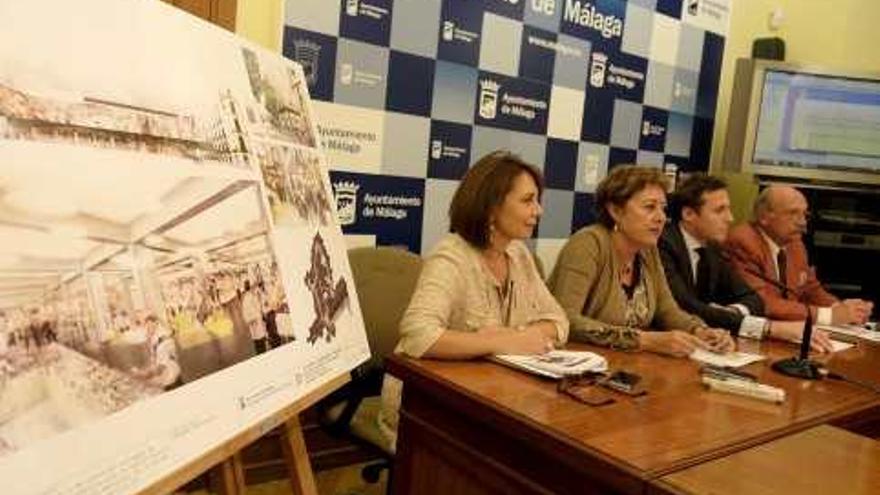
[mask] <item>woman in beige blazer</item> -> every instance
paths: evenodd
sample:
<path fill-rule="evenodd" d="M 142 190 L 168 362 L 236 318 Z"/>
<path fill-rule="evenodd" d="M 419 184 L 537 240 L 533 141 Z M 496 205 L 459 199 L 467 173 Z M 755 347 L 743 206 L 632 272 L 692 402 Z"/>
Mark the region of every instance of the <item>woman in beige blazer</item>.
<path fill-rule="evenodd" d="M 498 151 L 483 157 L 469 169 L 460 183 L 450 205 L 450 232 L 435 247 L 424 263 L 415 291 L 401 322 L 401 339 L 395 351 L 417 358 L 466 359 L 495 354 L 540 354 L 566 342 L 569 324 L 564 312 L 548 290 L 523 240 L 530 238 L 542 213 L 540 202 L 543 182 L 539 171 L 509 152 Z M 401 384 L 392 377 L 385 376 L 380 427 L 394 445 Z"/>

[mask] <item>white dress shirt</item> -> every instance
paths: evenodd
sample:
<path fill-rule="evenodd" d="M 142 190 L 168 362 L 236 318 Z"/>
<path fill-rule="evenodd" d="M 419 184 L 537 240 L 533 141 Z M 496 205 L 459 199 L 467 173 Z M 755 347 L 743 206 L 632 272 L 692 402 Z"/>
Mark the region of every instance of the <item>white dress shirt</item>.
<path fill-rule="evenodd" d="M 745 305 L 736 303 L 725 306 L 727 308 L 737 312 L 744 316 L 739 329 L 739 336 L 760 340 L 764 335 L 768 325 L 768 320 L 762 317 L 750 315 L 750 311 Z M 700 253 L 696 250 L 706 245 L 697 239 L 688 232 L 683 226 L 679 225 L 687 250 L 692 269 L 693 281 L 696 285 L 697 269 Z M 715 305 L 713 301 L 703 301 L 710 304 Z"/>
<path fill-rule="evenodd" d="M 779 279 L 780 272 L 778 264 L 778 255 L 782 248 L 771 238 L 765 233 L 763 229 L 758 229 L 768 246 L 771 252 L 771 257 L 777 279 L 778 281 Z M 832 325 L 832 311 L 830 307 L 817 307 L 815 324 L 824 325 Z M 780 280 L 780 283 L 787 286 L 785 281 Z"/>

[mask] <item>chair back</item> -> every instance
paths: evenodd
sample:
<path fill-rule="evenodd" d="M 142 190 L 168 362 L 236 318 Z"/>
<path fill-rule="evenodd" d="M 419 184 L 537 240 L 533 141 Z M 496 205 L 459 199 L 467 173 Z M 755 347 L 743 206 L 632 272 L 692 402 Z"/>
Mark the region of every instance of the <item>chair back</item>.
<path fill-rule="evenodd" d="M 377 469 L 389 466 L 389 456 L 394 452 L 390 440 L 380 429 L 379 416 L 381 407 L 380 394 L 384 375 L 383 362 L 385 357 L 392 353 L 399 339 L 399 324 L 403 314 L 409 303 L 421 270 L 421 257 L 402 249 L 387 247 L 359 247 L 347 251 L 372 356 L 366 363 L 352 370 L 350 382 L 322 399 L 317 405 L 321 422 L 332 434 L 339 435 L 345 434 L 373 446 L 385 459 L 381 464 L 364 467 L 363 477 L 374 481 L 378 478 Z"/>
<path fill-rule="evenodd" d="M 419 256 L 403 249 L 388 247 L 360 247 L 349 250 L 348 255 L 372 356 L 366 366 L 371 370 L 381 369 L 384 358 L 393 351 L 399 339 L 399 324 L 403 314 L 409 303 L 420 273 L 422 261 Z"/>

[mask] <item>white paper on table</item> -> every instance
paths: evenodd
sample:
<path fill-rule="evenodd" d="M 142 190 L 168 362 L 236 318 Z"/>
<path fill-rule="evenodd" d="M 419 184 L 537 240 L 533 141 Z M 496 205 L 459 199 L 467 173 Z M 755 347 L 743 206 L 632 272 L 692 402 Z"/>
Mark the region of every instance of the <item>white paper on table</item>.
<path fill-rule="evenodd" d="M 693 360 L 710 365 L 726 367 L 741 367 L 765 359 L 763 355 L 736 351 L 724 354 L 715 353 L 701 349 L 696 349 L 689 357 Z"/>
<path fill-rule="evenodd" d="M 601 355 L 588 351 L 576 351 L 554 350 L 540 355 L 496 355 L 489 357 L 493 361 L 522 370 L 557 379 L 567 375 L 576 375 L 588 372 L 603 372 L 608 370 L 607 360 Z"/>
<path fill-rule="evenodd" d="M 846 350 L 855 346 L 855 344 L 839 340 L 833 339 L 829 339 L 831 343 L 832 347 L 831 352 L 837 352 Z M 799 345 L 801 341 L 794 342 Z"/>
<path fill-rule="evenodd" d="M 866 326 L 858 325 L 815 325 L 815 328 L 827 331 L 832 333 L 836 333 L 844 335 L 852 336 L 876 342 L 880 342 L 880 331 L 875 330 L 877 327 L 875 322 L 870 322 Z"/>
<path fill-rule="evenodd" d="M 832 352 L 837 352 L 845 350 L 854 347 L 854 344 L 837 340 L 830 339 L 832 346 Z"/>

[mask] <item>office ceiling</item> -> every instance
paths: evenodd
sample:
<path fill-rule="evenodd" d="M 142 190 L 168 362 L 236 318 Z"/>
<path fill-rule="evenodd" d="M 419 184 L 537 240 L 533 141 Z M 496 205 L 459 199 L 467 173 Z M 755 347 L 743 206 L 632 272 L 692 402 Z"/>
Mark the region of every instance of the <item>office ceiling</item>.
<path fill-rule="evenodd" d="M 173 157 L 121 150 L 27 141 L 0 141 L 0 156 L 5 156 L 0 171 L 0 307 L 8 307 L 35 301 L 64 281 L 74 279 L 81 270 L 117 270 L 131 268 L 130 245 L 149 247 L 157 263 L 168 263 L 176 257 L 183 257 L 229 245 L 264 231 L 255 172 L 221 164 L 203 164 Z"/>

